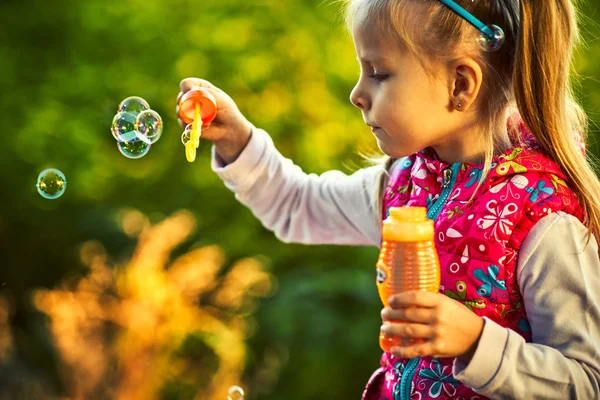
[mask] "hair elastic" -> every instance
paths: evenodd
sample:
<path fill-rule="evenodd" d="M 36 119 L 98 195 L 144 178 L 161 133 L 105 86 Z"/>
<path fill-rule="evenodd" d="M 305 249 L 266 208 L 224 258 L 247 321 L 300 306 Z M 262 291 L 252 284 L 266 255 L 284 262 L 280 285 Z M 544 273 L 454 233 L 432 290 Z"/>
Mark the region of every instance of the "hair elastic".
<path fill-rule="evenodd" d="M 505 39 L 504 31 L 496 25 L 486 25 L 454 1 L 452 0 L 438 0 L 475 27 L 482 33 L 478 41 L 481 47 L 486 51 L 496 51 L 501 47 Z"/>

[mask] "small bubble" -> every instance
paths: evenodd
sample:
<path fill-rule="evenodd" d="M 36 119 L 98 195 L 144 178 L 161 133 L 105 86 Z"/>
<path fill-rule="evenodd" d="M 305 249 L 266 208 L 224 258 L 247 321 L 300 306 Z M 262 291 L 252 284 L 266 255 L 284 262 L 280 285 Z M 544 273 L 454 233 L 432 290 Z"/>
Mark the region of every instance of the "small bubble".
<path fill-rule="evenodd" d="M 191 134 L 193 126 L 192 124 L 188 124 L 185 128 L 185 129 L 182 135 L 182 141 L 183 145 L 185 145 L 189 142 L 191 138 Z M 200 139 L 196 140 L 195 146 L 196 148 L 199 147 L 199 140 Z"/>
<path fill-rule="evenodd" d="M 237 386 L 233 386 L 229 388 L 228 395 L 228 400 L 243 400 L 245 395 L 244 391 L 241 387 Z"/>
<path fill-rule="evenodd" d="M 40 173 L 38 177 L 36 186 L 38 191 L 41 196 L 47 199 L 55 199 L 63 195 L 65 191 L 67 184 L 66 178 L 64 174 L 59 170 L 55 169 L 46 169 Z"/>
<path fill-rule="evenodd" d="M 144 156 L 149 152 L 151 145 L 144 142 L 138 139 L 128 141 L 124 142 L 118 142 L 117 145 L 120 152 L 126 157 L 132 159 L 136 159 L 140 158 Z"/>
<path fill-rule="evenodd" d="M 138 114 L 135 123 L 135 130 L 139 139 L 149 144 L 155 143 L 161 137 L 163 130 L 163 122 L 161 117 L 155 110 L 146 110 Z"/>
<path fill-rule="evenodd" d="M 146 110 L 150 109 L 148 102 L 142 98 L 137 96 L 132 96 L 125 99 L 119 104 L 117 112 L 131 112 L 136 115 Z"/>
<path fill-rule="evenodd" d="M 183 133 L 181 138 L 183 145 L 185 145 L 190 141 L 191 137 L 191 131 L 189 130 L 185 130 Z"/>
<path fill-rule="evenodd" d="M 503 30 L 499 26 L 495 25 L 489 25 L 487 32 L 479 32 L 478 42 L 482 50 L 489 52 L 494 52 L 500 49 L 504 43 L 505 39 L 505 35 Z"/>

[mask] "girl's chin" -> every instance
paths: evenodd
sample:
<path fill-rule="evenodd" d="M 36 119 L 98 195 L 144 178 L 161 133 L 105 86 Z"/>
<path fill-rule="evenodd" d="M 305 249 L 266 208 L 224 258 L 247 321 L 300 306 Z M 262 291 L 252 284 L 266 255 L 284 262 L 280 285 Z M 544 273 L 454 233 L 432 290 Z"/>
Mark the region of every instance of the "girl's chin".
<path fill-rule="evenodd" d="M 383 140 L 377 139 L 377 143 L 380 150 L 386 155 L 392 158 L 400 158 L 408 156 L 414 153 L 407 150 L 407 149 L 397 145 L 391 146 Z"/>

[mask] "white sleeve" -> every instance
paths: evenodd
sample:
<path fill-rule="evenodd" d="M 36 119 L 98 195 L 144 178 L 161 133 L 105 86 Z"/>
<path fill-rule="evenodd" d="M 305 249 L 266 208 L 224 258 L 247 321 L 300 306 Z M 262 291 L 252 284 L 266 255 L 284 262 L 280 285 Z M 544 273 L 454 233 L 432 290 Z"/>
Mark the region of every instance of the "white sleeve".
<path fill-rule="evenodd" d="M 233 163 L 226 165 L 212 147 L 212 168 L 241 203 L 247 206 L 266 228 L 274 232 L 277 238 L 285 242 L 313 244 L 367 245 L 380 246 L 381 222 L 372 201 L 374 189 L 383 170 L 383 166 L 375 166 L 359 170 L 350 176 L 338 171 L 329 171 L 319 175 L 305 173 L 290 160 L 282 156 L 275 147 L 271 138 L 264 130 L 254 128 L 249 142 L 238 158 Z"/>
<path fill-rule="evenodd" d="M 514 331 L 505 328 L 486 318 L 479 344 L 471 361 L 465 365 L 456 360 L 453 371 L 456 378 L 482 395 L 496 399 L 600 399 L 600 263 L 597 243 L 593 237 L 586 247 L 588 229 L 573 216 L 558 212 L 543 218 L 532 228 L 522 246 L 518 261 L 517 276 L 524 304 L 532 332 L 532 343 L 528 343 Z"/>

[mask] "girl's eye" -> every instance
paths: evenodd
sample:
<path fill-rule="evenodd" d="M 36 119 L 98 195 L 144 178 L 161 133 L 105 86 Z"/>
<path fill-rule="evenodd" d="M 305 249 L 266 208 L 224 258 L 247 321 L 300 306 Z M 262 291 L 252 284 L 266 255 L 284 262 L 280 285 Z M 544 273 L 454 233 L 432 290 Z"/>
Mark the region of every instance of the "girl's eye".
<path fill-rule="evenodd" d="M 382 74 L 374 73 L 370 75 L 370 79 L 371 78 L 379 82 L 382 82 L 386 80 L 389 76 L 388 74 Z"/>

